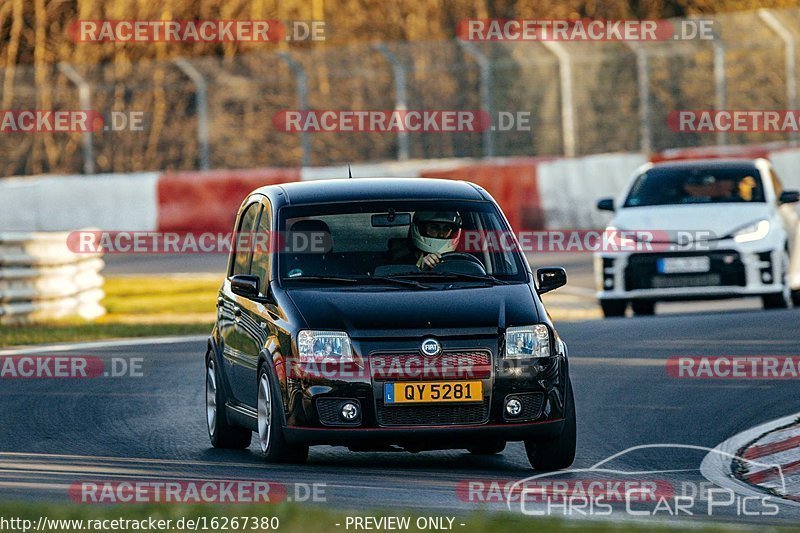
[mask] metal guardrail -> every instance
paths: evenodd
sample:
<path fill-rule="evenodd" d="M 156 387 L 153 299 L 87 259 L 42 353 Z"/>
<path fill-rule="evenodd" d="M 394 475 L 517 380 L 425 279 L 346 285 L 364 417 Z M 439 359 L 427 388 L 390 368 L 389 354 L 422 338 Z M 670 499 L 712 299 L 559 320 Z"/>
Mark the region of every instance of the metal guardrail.
<path fill-rule="evenodd" d="M 105 293 L 102 289 L 104 280 L 100 273 L 105 264 L 101 254 L 77 253 L 70 250 L 67 244 L 67 232 L 9 232 L 0 234 L 0 324 L 4 325 L 35 322 L 75 316 L 91 320 L 106 313 L 101 303 Z"/>

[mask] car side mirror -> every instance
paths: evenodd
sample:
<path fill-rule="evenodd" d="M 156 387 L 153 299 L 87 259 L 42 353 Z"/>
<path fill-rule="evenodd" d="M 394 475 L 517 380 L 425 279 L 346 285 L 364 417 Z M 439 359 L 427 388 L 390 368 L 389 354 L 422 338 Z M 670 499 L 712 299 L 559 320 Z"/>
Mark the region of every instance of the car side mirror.
<path fill-rule="evenodd" d="M 560 267 L 545 267 L 537 270 L 536 274 L 538 285 L 538 289 L 537 291 L 540 295 L 563 286 L 567 283 L 567 275 L 565 269 Z"/>
<path fill-rule="evenodd" d="M 800 202 L 800 191 L 792 190 L 788 190 L 782 192 L 777 203 L 782 204 L 795 203 Z"/>
<path fill-rule="evenodd" d="M 613 198 L 603 198 L 598 201 L 596 206 L 598 210 L 609 211 L 615 211 Z"/>
<path fill-rule="evenodd" d="M 259 277 L 252 275 L 234 275 L 231 279 L 231 291 L 235 294 L 247 298 L 259 298 Z"/>

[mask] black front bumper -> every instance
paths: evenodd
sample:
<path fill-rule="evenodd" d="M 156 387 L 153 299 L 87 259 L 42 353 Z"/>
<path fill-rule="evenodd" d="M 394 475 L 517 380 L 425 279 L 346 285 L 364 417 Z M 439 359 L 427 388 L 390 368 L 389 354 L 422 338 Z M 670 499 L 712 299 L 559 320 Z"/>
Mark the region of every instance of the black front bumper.
<path fill-rule="evenodd" d="M 497 357 L 503 347 L 499 346 L 497 337 L 480 339 L 456 339 L 443 342 L 443 356 L 464 353 L 486 352 L 488 364 L 469 367 L 476 373 L 465 375 L 427 375 L 416 378 L 376 375 L 372 369 L 352 375 L 287 375 L 284 392 L 287 409 L 286 439 L 291 442 L 376 447 L 394 444 L 419 449 L 465 448 L 471 444 L 491 441 L 511 441 L 555 437 L 560 433 L 565 415 L 564 401 L 568 376 L 567 358 L 564 354 L 517 364 Z M 383 401 L 383 387 L 386 382 L 400 382 L 404 380 L 416 381 L 480 379 L 483 384 L 484 397 L 481 403 L 430 404 L 410 406 L 384 406 Z M 409 353 L 407 346 L 419 345 L 416 341 L 410 342 L 399 339 L 390 343 L 382 342 L 378 345 L 354 342 L 354 347 L 367 358 L 380 355 Z M 338 401 L 355 401 L 360 408 L 360 416 L 356 422 L 337 421 L 333 416 Z M 525 410 L 520 416 L 510 417 L 504 412 L 506 400 L 510 396 L 524 399 Z"/>

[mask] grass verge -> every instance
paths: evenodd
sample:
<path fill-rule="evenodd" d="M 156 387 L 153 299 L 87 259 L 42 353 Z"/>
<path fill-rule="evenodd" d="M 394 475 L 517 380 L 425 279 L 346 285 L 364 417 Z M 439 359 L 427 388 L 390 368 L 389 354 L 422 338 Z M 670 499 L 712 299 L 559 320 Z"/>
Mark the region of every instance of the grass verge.
<path fill-rule="evenodd" d="M 72 319 L 32 325 L 8 326 L 0 328 L 0 347 L 9 346 L 64 342 L 74 342 L 113 338 L 142 337 L 209 333 L 214 320 L 216 298 L 220 283 L 219 277 L 153 276 L 108 277 L 104 287 L 106 294 L 103 304 L 109 313 L 95 322 Z"/>

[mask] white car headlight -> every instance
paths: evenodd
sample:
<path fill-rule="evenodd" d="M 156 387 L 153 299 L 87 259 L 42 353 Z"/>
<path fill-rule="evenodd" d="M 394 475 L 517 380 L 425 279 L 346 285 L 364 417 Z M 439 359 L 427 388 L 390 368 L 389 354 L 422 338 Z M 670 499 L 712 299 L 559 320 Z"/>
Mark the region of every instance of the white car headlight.
<path fill-rule="evenodd" d="M 330 331 L 308 330 L 301 330 L 297 337 L 300 362 L 321 362 L 327 360 L 331 360 L 341 362 L 353 362 L 353 355 L 349 337 L 346 332 Z"/>
<path fill-rule="evenodd" d="M 529 326 L 513 327 L 507 329 L 505 335 L 505 343 L 506 347 L 505 354 L 506 358 L 534 358 L 549 357 L 551 354 L 550 332 L 547 326 L 543 324 Z"/>
<path fill-rule="evenodd" d="M 742 243 L 755 241 L 763 239 L 768 235 L 770 228 L 770 224 L 768 220 L 764 219 L 753 223 L 739 229 L 733 232 L 733 238 L 735 242 Z"/>

